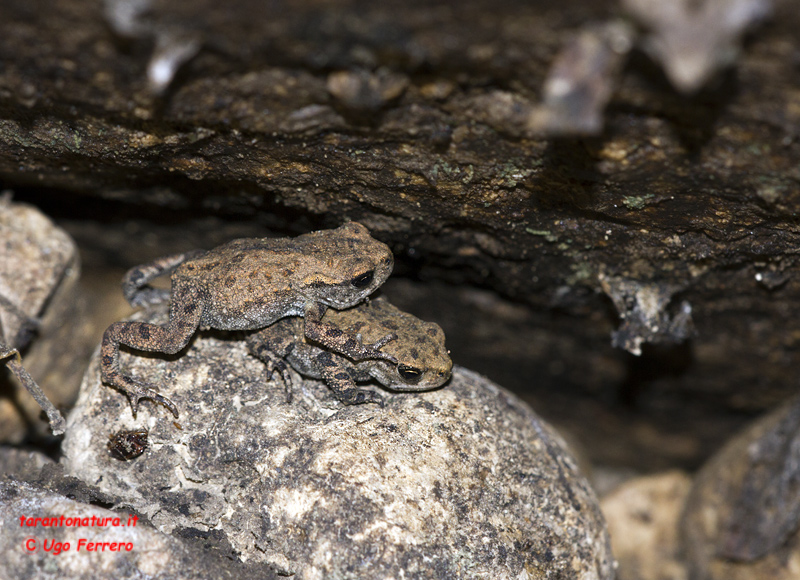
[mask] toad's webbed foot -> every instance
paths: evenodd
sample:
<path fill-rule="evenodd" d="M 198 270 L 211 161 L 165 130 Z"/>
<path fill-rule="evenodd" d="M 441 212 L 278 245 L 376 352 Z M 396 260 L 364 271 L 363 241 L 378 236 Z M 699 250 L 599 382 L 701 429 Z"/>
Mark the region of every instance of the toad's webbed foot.
<path fill-rule="evenodd" d="M 392 355 L 379 350 L 391 341 L 397 338 L 396 334 L 389 334 L 372 344 L 364 344 L 360 335 L 353 335 L 333 326 L 322 323 L 306 322 L 305 333 L 307 337 L 324 346 L 331 351 L 341 354 L 356 362 L 367 359 L 378 359 L 387 361 L 393 364 L 397 364 L 397 359 Z"/>
<path fill-rule="evenodd" d="M 368 389 L 362 389 L 357 386 L 353 377 L 347 370 L 339 365 L 331 353 L 323 351 L 314 357 L 314 363 L 328 386 L 339 401 L 348 405 L 354 405 L 368 403 L 376 403 L 383 407 L 385 403 L 381 395 Z"/>
<path fill-rule="evenodd" d="M 372 344 L 364 344 L 360 334 L 353 336 L 343 333 L 345 340 L 337 342 L 336 346 L 325 345 L 333 351 L 341 354 L 356 362 L 368 359 L 375 359 L 384 360 L 392 364 L 397 364 L 398 360 L 392 355 L 379 350 L 388 343 L 397 338 L 397 335 L 393 333 L 388 334 Z M 335 331 L 342 332 L 338 329 Z"/>
<path fill-rule="evenodd" d="M 364 344 L 360 334 L 356 335 L 357 340 L 361 345 L 365 352 L 369 353 L 369 356 L 363 356 L 359 358 L 352 358 L 356 361 L 366 359 L 377 359 L 384 360 L 393 364 L 397 364 L 398 360 L 393 355 L 379 351 L 381 348 L 390 342 L 397 339 L 397 336 L 394 332 L 386 335 L 377 341 L 371 344 Z"/>
<path fill-rule="evenodd" d="M 123 327 L 123 323 L 115 323 L 105 332 L 101 350 L 101 378 L 102 382 L 111 386 L 125 394 L 129 399 L 134 417 L 136 417 L 140 400 L 147 398 L 162 404 L 178 419 L 178 411 L 176 405 L 147 384 L 132 378 L 119 371 L 119 342 L 112 339 L 115 330 Z"/>
<path fill-rule="evenodd" d="M 198 308 L 195 294 L 185 292 L 186 304 L 180 311 L 173 306 L 170 312 L 170 319 L 164 327 L 140 321 L 116 322 L 109 326 L 104 333 L 101 345 L 101 381 L 114 387 L 127 395 L 131 403 L 134 415 L 136 415 L 139 399 L 148 398 L 162 404 L 170 410 L 177 419 L 178 413 L 176 406 L 168 399 L 146 384 L 123 374 L 120 369 L 119 352 L 119 345 L 123 344 L 133 349 L 170 354 L 175 354 L 185 347 L 199 324 L 203 308 Z"/>
<path fill-rule="evenodd" d="M 368 403 L 377 403 L 381 408 L 385 407 L 385 400 L 381 395 L 371 390 L 356 387 L 352 389 L 339 392 L 335 391 L 334 392 L 339 400 L 343 403 L 349 405 L 356 405 Z"/>

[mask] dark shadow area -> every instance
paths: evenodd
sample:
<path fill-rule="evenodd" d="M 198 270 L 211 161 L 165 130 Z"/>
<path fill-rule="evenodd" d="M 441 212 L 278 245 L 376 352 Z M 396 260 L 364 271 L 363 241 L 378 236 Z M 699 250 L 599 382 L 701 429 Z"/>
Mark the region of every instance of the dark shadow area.
<path fill-rule="evenodd" d="M 682 376 L 691 371 L 694 360 L 693 347 L 691 340 L 679 344 L 671 345 L 655 345 L 647 344 L 642 346 L 642 355 L 637 357 L 631 354 L 626 354 L 626 376 L 623 382 L 619 385 L 618 394 L 618 401 L 624 407 L 632 410 L 647 406 L 647 399 L 649 395 L 649 386 L 656 380 L 667 378 L 672 379 Z"/>
<path fill-rule="evenodd" d="M 613 99 L 606 111 L 607 119 L 616 114 L 634 114 L 644 116 L 656 114 L 668 120 L 692 159 L 696 161 L 703 148 L 714 135 L 718 119 L 736 98 L 738 93 L 738 82 L 735 68 L 729 68 L 722 71 L 694 95 L 686 96 L 677 92 L 667 78 L 661 65 L 655 62 L 642 50 L 636 49 L 631 52 L 625 70 L 626 74 L 635 74 L 649 94 L 647 110 Z"/>

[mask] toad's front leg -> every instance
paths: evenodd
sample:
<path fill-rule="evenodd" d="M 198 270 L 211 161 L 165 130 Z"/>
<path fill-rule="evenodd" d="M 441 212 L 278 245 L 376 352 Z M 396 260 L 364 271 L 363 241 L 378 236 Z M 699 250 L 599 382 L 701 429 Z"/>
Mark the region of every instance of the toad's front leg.
<path fill-rule="evenodd" d="M 316 302 L 307 302 L 305 306 L 304 321 L 304 333 L 306 337 L 324 346 L 334 352 L 342 354 L 354 361 L 369 359 L 378 359 L 385 360 L 393 364 L 397 364 L 397 359 L 393 356 L 378 350 L 397 337 L 394 333 L 388 334 L 372 344 L 363 344 L 359 336 L 348 333 L 335 326 L 322 322 L 322 318 L 327 309 L 326 305 Z"/>
<path fill-rule="evenodd" d="M 179 411 L 172 401 L 158 393 L 152 386 L 123 374 L 120 369 L 119 360 L 119 345 L 123 344 L 137 350 L 174 354 L 184 348 L 198 327 L 202 312 L 202 307 L 196 299 L 195 293 L 191 292 L 178 295 L 174 294 L 168 323 L 164 326 L 136 321 L 117 322 L 108 327 L 104 334 L 101 349 L 101 377 L 103 382 L 116 388 L 128 396 L 135 417 L 140 399 L 149 398 L 166 406 L 177 419 Z"/>
<path fill-rule="evenodd" d="M 376 403 L 383 407 L 385 403 L 382 396 L 368 389 L 359 388 L 346 368 L 336 362 L 334 355 L 326 351 L 322 351 L 314 356 L 313 363 L 316 369 L 323 378 L 338 400 L 347 405 L 354 405 L 368 403 Z"/>
<path fill-rule="evenodd" d="M 284 359 L 293 349 L 297 339 L 291 334 L 291 324 L 288 320 L 284 319 L 248 337 L 246 343 L 250 353 L 265 363 L 267 370 L 267 379 L 271 379 L 275 371 L 279 373 L 283 381 L 286 394 L 286 403 L 292 402 L 292 385 L 291 378 Z M 285 329 L 288 332 L 280 332 Z M 287 321 L 289 328 L 287 329 Z"/>

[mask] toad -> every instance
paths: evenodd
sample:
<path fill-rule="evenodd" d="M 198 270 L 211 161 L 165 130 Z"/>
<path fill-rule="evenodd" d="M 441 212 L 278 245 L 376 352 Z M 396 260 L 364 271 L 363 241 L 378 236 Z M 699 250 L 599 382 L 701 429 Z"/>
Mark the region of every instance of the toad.
<path fill-rule="evenodd" d="M 344 331 L 321 320 L 328 308 L 345 309 L 360 303 L 387 279 L 393 267 L 393 256 L 388 246 L 374 239 L 363 225 L 352 222 L 335 229 L 315 231 L 293 238 L 251 238 L 234 240 L 208 252 L 191 252 L 166 257 L 128 271 L 123 281 L 123 294 L 134 307 L 169 300 L 169 321 L 162 326 L 139 321 L 115 322 L 104 332 L 101 350 L 101 381 L 127 394 L 135 416 L 141 399 L 150 399 L 164 405 L 177 417 L 177 407 L 150 384 L 123 374 L 119 362 L 119 344 L 136 350 L 175 354 L 183 349 L 198 329 L 255 330 L 267 327 L 283 317 L 302 316 L 302 335 L 332 351 L 354 360 L 375 359 L 396 363 L 395 357 L 379 350 L 396 336 L 388 333 L 371 344 L 363 344 L 356 334 Z M 171 272 L 171 291 L 150 287 L 149 281 Z"/>
<path fill-rule="evenodd" d="M 312 378 L 324 379 L 337 398 L 345 404 L 377 403 L 383 406 L 383 397 L 376 392 L 358 387 L 355 382 L 375 379 L 388 388 L 399 391 L 422 391 L 439 387 L 451 377 L 452 362 L 446 349 L 444 331 L 436 324 L 423 321 L 398 309 L 381 297 L 347 310 L 327 312 L 322 321 L 340 328 L 348 334 L 356 334 L 370 341 L 389 331 L 397 337 L 384 348 L 397 359 L 397 364 L 377 359 L 354 362 L 309 342 L 303 334 L 302 318 L 286 318 L 248 337 L 248 347 L 251 353 L 266 363 L 268 374 L 278 371 L 282 376 L 287 392 L 287 398 L 291 398 L 291 380 L 285 362 L 299 372 Z"/>

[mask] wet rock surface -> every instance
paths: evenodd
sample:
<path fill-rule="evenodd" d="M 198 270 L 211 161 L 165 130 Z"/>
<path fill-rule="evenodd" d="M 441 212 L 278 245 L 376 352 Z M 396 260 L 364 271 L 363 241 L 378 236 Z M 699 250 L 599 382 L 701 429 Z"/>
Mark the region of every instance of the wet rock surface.
<path fill-rule="evenodd" d="M 135 420 L 125 396 L 99 382 L 98 360 L 91 363 L 63 445 L 65 469 L 110 495 L 123 498 L 159 530 L 171 534 L 220 532 L 236 556 L 247 563 L 263 563 L 299 578 L 435 577 L 444 578 L 612 578 L 613 564 L 608 539 L 595 497 L 558 435 L 517 398 L 480 376 L 458 367 L 450 384 L 433 392 L 388 394 L 384 410 L 375 405 L 342 406 L 322 383 L 294 377 L 294 401 L 287 405 L 282 384 L 265 381 L 265 366 L 248 354 L 244 342 L 231 335 L 201 332 L 179 356 L 168 358 L 122 355 L 123 371 L 157 383 L 182 411 L 178 422 L 162 407 L 143 402 Z M 148 450 L 130 462 L 114 459 L 107 450 L 108 437 L 122 429 L 148 429 Z M 136 315 L 158 323 L 166 321 L 163 310 Z"/>

